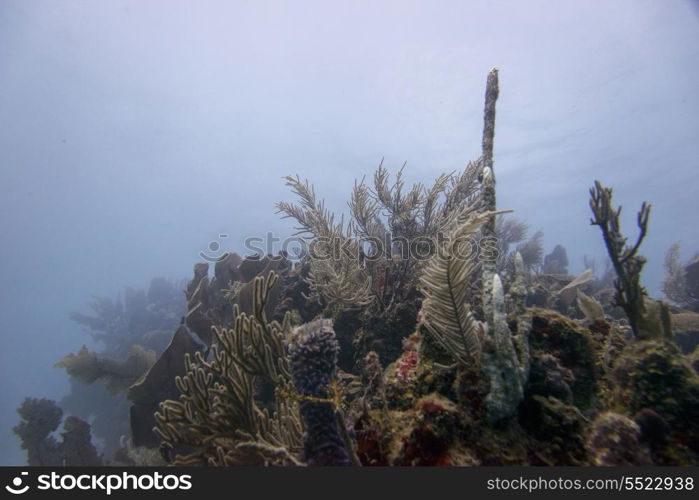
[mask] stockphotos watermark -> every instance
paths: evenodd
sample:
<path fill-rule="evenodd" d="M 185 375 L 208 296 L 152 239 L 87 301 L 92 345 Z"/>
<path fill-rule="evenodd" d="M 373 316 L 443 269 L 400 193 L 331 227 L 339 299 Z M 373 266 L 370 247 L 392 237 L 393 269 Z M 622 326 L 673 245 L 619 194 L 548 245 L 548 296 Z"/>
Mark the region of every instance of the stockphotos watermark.
<path fill-rule="evenodd" d="M 453 258 L 466 260 L 476 258 L 483 262 L 493 262 L 497 260 L 499 253 L 498 239 L 494 236 L 478 237 L 462 237 L 452 242 L 448 234 L 438 233 L 433 236 L 395 237 L 388 233 L 382 238 L 358 236 L 341 236 L 306 238 L 300 236 L 280 237 L 269 231 L 262 237 L 249 237 L 244 239 L 243 243 L 246 254 L 265 255 L 283 255 L 293 261 L 301 261 L 307 257 L 317 261 L 336 261 L 348 259 L 355 260 L 361 265 L 385 259 L 388 255 L 392 260 L 409 260 L 418 261 L 430 259 L 435 253 L 450 251 Z M 222 233 L 208 244 L 207 250 L 200 251 L 199 256 L 207 262 L 218 262 L 225 258 L 228 253 L 223 248 L 222 241 L 228 239 L 230 235 Z"/>
<path fill-rule="evenodd" d="M 28 479 L 28 472 L 24 471 L 5 486 L 6 491 L 14 495 L 21 495 L 31 490 L 50 491 L 66 491 L 77 490 L 97 492 L 104 492 L 109 495 L 116 491 L 140 491 L 159 490 L 163 491 L 188 490 L 192 489 L 192 477 L 188 474 L 163 474 L 159 472 L 133 474 L 128 472 L 104 474 L 75 474 L 53 472 L 36 476 L 36 485 L 30 485 Z"/>

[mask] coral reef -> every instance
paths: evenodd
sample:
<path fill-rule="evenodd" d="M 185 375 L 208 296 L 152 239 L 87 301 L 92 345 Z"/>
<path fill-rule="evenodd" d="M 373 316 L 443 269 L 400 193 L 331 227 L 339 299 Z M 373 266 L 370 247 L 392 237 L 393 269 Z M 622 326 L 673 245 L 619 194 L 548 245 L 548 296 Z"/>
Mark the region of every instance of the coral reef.
<path fill-rule="evenodd" d="M 584 438 L 586 431 L 586 421 L 579 408 L 571 404 L 567 404 L 552 396 L 546 397 L 536 395 L 526 400 L 522 407 L 519 417 L 520 422 L 530 435 L 540 443 L 532 445 L 532 451 L 537 460 L 546 465 L 570 466 L 587 464 L 587 455 Z"/>
<path fill-rule="evenodd" d="M 487 76 L 481 156 L 459 172 L 440 175 L 431 186 L 405 186 L 402 168 L 392 179 L 382 162 L 369 182 L 356 182 L 350 197 L 348 219 L 331 214 L 308 181 L 292 175 L 285 179 L 299 203 L 279 202 L 278 212 L 295 221 L 309 251 L 296 263 L 285 256 L 227 254 L 214 265 L 198 263 L 181 299 L 187 303 L 180 325 L 173 323 L 173 293 L 164 281 L 154 281 L 148 293 L 129 291 L 124 302 L 95 301 L 96 316 L 74 316 L 111 347 L 100 353 L 83 349 L 59 361 L 83 391 L 86 383 L 101 383 L 130 405 L 130 435 L 119 441 L 118 461 L 133 465 L 410 466 L 541 465 L 555 466 L 692 465 L 699 464 L 699 315 L 694 307 L 698 263 L 680 264 L 677 246 L 668 255 L 665 291 L 673 306 L 649 297 L 641 281 L 645 260 L 638 252 L 648 230 L 650 206 L 644 203 L 636 218 L 641 234 L 630 246 L 619 225 L 621 208 L 613 208 L 612 190 L 597 182 L 590 192 L 591 223 L 600 227 L 610 264 L 599 276 L 594 260 L 586 257 L 582 274 L 570 275 L 567 251 L 559 244 L 545 255 L 541 231 L 528 237 L 528 225 L 497 208 L 493 155 L 498 76 L 496 69 Z M 49 436 L 60 425 L 61 410 L 49 402 L 30 400 L 21 407 L 22 423 L 16 428 L 33 463 L 56 463 L 89 446 L 89 425 L 68 416 L 61 444 Z M 84 456 L 90 461 L 101 461 L 93 449 Z M 156 324 L 169 332 L 153 335 Z"/>
<path fill-rule="evenodd" d="M 574 321 L 554 311 L 539 309 L 530 309 L 532 329 L 529 338 L 532 360 L 537 366 L 550 366 L 553 370 L 544 372 L 544 376 L 565 384 L 563 392 L 573 394 L 576 406 L 584 410 L 592 405 L 597 391 L 597 366 L 596 351 L 601 348 L 596 342 L 590 331 Z M 544 384 L 544 392 L 532 394 L 545 395 L 554 388 Z M 536 389 L 537 385 L 530 385 L 530 392 Z"/>
<path fill-rule="evenodd" d="M 477 461 L 467 450 L 455 446 L 458 442 L 458 435 L 463 425 L 463 417 L 457 406 L 449 400 L 436 394 L 431 394 L 422 398 L 416 403 L 414 419 L 409 429 L 401 440 L 401 445 L 397 455 L 393 461 L 393 465 L 400 466 L 443 466 L 476 465 Z"/>

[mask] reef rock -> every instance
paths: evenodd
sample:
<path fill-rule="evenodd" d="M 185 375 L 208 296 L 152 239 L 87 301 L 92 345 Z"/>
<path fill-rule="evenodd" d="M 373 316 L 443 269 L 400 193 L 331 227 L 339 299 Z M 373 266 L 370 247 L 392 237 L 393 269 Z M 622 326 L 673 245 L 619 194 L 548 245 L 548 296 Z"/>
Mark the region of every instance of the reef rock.
<path fill-rule="evenodd" d="M 591 465 L 604 466 L 652 465 L 649 449 L 640 442 L 641 432 L 639 426 L 632 420 L 627 417 L 611 412 L 607 412 L 598 416 L 593 425 L 587 444 L 587 448 Z"/>
<path fill-rule="evenodd" d="M 644 409 L 649 409 L 658 414 L 669 426 L 673 437 L 695 453 L 699 453 L 699 421 L 696 417 L 699 413 L 699 376 L 691 367 L 689 361 L 674 343 L 658 340 L 632 342 L 628 345 L 615 364 L 613 371 L 614 386 L 613 395 L 614 407 L 623 408 L 627 414 L 632 415 Z"/>

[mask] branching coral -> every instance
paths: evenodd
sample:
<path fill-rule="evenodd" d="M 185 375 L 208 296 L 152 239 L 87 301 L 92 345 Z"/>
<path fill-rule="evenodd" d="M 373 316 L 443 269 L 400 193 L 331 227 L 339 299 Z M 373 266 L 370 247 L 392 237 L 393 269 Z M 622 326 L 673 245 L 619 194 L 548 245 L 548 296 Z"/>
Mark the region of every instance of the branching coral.
<path fill-rule="evenodd" d="M 254 279 L 253 313 L 249 315 L 234 307 L 235 325 L 232 329 L 216 328 L 209 361 L 199 352 L 195 353 L 194 359 L 186 355 L 186 374 L 175 381 L 181 393 L 179 401 L 169 400 L 162 403 L 160 412 L 156 413 L 157 431 L 165 443 L 176 450 L 189 448 L 189 453 L 176 455 L 172 462 L 176 464 L 207 464 L 214 465 L 259 464 L 298 465 L 297 456 L 301 446 L 301 426 L 296 403 L 283 396 L 291 389 L 290 371 L 284 345 L 289 332 L 289 323 L 281 325 L 275 321 L 268 323 L 265 308 L 278 279 L 274 272 Z M 273 414 L 256 398 L 257 392 L 263 382 L 275 384 L 277 391 L 273 398 Z"/>
<path fill-rule="evenodd" d="M 299 233 L 310 239 L 310 260 L 311 272 L 308 280 L 316 298 L 324 300 L 326 304 L 336 308 L 359 307 L 371 305 L 379 311 L 390 310 L 410 292 L 410 287 L 416 285 L 417 273 L 424 256 L 434 252 L 439 233 L 448 229 L 466 205 L 472 207 L 479 198 L 478 163 L 472 163 L 460 174 L 442 174 L 429 190 L 420 184 L 413 185 L 406 194 L 401 170 L 390 184 L 388 170 L 381 164 L 375 173 L 372 188 L 363 182 L 355 184 L 349 204 L 352 219 L 346 224 L 326 209 L 323 201 L 318 199 L 312 186 L 298 177 L 286 177 L 287 183 L 300 200 L 299 205 L 283 202 L 278 203 L 279 212 L 297 221 Z"/>
<path fill-rule="evenodd" d="M 71 320 L 85 327 L 95 339 L 103 341 L 111 347 L 117 343 L 123 341 L 123 337 L 130 337 L 127 326 L 128 318 L 121 299 L 114 301 L 109 298 L 101 297 L 93 297 L 89 307 L 93 310 L 93 315 L 89 315 L 75 312 L 70 315 Z M 125 295 L 130 298 L 133 293 L 131 290 L 126 290 Z"/>
<path fill-rule="evenodd" d="M 116 358 L 127 357 L 133 344 L 139 343 L 148 349 L 159 351 L 163 348 L 167 340 L 167 334 L 175 328 L 181 317 L 184 306 L 184 299 L 178 282 L 173 282 L 160 278 L 156 278 L 151 281 L 148 291 L 126 288 L 121 296 L 115 300 L 95 296 L 90 304 L 93 314 L 73 313 L 69 316 L 74 322 L 84 327 L 94 339 L 104 344 L 106 354 Z M 166 335 L 158 335 L 164 331 Z"/>
<path fill-rule="evenodd" d="M 637 216 L 637 221 L 640 232 L 636 242 L 633 246 L 627 246 L 627 238 L 621 234 L 619 217 L 621 213 L 621 207 L 615 210 L 612 206 L 612 189 L 604 187 L 600 182 L 596 181 L 594 188 L 590 188 L 590 205 L 593 215 L 591 223 L 600 227 L 607 250 L 618 278 L 615 283 L 617 304 L 625 310 L 632 328 L 637 335 L 639 331 L 641 319 L 644 309 L 643 299 L 645 295 L 645 291 L 640 283 L 640 275 L 645 262 L 645 258 L 636 254 L 647 233 L 649 213 L 651 207 L 644 202 Z"/>
<path fill-rule="evenodd" d="M 641 272 L 646 260 L 637 253 L 647 233 L 651 206 L 644 202 L 637 216 L 637 222 L 640 232 L 634 246 L 627 246 L 627 238 L 622 235 L 619 220 L 622 208 L 614 209 L 612 205 L 612 189 L 605 187 L 597 180 L 594 187 L 590 189 L 590 205 L 593 215 L 590 223 L 600 227 L 607 250 L 617 276 L 615 283 L 616 294 L 615 299 L 617 305 L 624 309 L 632 329 L 637 338 L 671 338 L 671 332 L 669 311 L 666 305 L 658 301 L 650 301 L 647 297 L 647 293 L 640 283 Z"/>
<path fill-rule="evenodd" d="M 371 302 L 370 293 L 371 285 L 360 261 L 361 251 L 358 242 L 351 237 L 351 228 L 345 226 L 343 218 L 336 222 L 334 214 L 325 208 L 324 201 L 317 198 L 313 186 L 297 177 L 286 176 L 287 184 L 300 199 L 300 205 L 283 202 L 277 204 L 279 212 L 284 213 L 286 217 L 294 218 L 298 224 L 298 234 L 315 238 L 310 247 L 310 273 L 308 279 L 313 294 L 312 299 L 323 298 L 329 305 L 341 308 L 366 305 Z"/>

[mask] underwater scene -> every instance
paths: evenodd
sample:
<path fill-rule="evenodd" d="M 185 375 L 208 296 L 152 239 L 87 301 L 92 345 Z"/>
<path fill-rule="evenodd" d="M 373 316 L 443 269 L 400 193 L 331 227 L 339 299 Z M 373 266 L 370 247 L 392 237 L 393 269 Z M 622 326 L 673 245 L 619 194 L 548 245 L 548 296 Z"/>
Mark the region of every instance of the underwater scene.
<path fill-rule="evenodd" d="M 699 5 L 691 1 L 549 2 L 309 2 L 8 1 L 0 2 L 1 218 L 2 465 L 62 466 L 699 466 L 699 87 Z"/>

